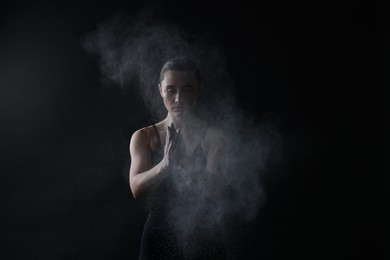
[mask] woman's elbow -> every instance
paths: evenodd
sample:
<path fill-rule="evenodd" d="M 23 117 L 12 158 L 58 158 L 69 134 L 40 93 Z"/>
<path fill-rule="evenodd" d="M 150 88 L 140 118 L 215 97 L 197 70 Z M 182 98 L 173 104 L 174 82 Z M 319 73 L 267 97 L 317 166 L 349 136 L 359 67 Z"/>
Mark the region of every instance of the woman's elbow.
<path fill-rule="evenodd" d="M 130 188 L 132 195 L 134 199 L 140 199 L 142 196 L 141 190 L 138 183 L 132 179 L 130 179 Z"/>
<path fill-rule="evenodd" d="M 130 190 L 134 199 L 138 199 L 139 197 L 139 193 L 137 188 L 137 184 L 136 186 L 134 179 L 133 181 L 133 178 L 130 177 L 129 183 L 130 187 Z"/>
<path fill-rule="evenodd" d="M 137 200 L 138 198 L 139 200 L 139 194 L 136 192 L 132 191 L 133 198 Z"/>

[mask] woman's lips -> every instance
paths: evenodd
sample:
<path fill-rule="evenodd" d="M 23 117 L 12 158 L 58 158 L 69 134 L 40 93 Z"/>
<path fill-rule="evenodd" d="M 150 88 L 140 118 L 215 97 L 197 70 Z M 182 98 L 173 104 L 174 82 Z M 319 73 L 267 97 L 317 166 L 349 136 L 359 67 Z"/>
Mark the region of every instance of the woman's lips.
<path fill-rule="evenodd" d="M 173 113 L 178 114 L 180 114 L 184 113 L 184 109 L 181 107 L 176 107 L 172 108 Z"/>

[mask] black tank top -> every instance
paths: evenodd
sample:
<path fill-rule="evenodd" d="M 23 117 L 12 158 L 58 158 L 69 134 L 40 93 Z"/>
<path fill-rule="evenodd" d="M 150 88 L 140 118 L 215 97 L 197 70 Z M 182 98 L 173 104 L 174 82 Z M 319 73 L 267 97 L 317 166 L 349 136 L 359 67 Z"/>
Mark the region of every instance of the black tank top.
<path fill-rule="evenodd" d="M 186 166 L 192 171 L 190 172 L 198 172 L 206 169 L 206 156 L 205 156 L 203 151 L 201 145 L 206 134 L 209 126 L 207 125 L 203 131 L 201 135 L 200 139 L 191 156 L 187 156 L 185 162 L 185 163 L 190 164 Z M 158 133 L 156 125 L 153 125 L 153 128 L 157 137 L 158 141 L 157 146 L 155 150 L 152 154 L 152 166 L 156 165 L 158 163 L 162 160 L 163 156 L 163 151 L 162 142 L 159 133 Z"/>
<path fill-rule="evenodd" d="M 206 172 L 206 157 L 202 148 L 201 144 L 207 132 L 208 125 L 204 130 L 198 143 L 192 155 L 186 158 L 187 167 L 189 171 L 185 173 L 167 172 L 167 175 L 152 192 L 148 194 L 149 215 L 144 228 L 140 259 L 156 259 L 160 260 L 187 259 L 202 260 L 211 259 L 215 260 L 220 259 L 225 259 L 225 251 L 220 234 L 214 226 L 214 220 L 209 207 L 212 206 L 207 200 L 207 194 L 203 181 L 208 175 Z M 163 157 L 163 149 L 161 140 L 155 125 L 153 127 L 158 139 L 158 143 L 156 148 L 152 155 L 152 162 L 153 166 L 160 162 Z"/>
<path fill-rule="evenodd" d="M 201 185 L 201 179 L 205 177 L 207 164 L 206 157 L 202 148 L 201 144 L 207 132 L 208 126 L 206 126 L 195 149 L 191 155 L 185 157 L 184 162 L 188 171 L 184 174 L 176 172 L 171 172 L 167 173 L 167 176 L 149 196 L 150 197 L 149 202 L 152 209 L 161 209 L 165 207 L 168 201 L 172 205 L 173 201 L 179 204 L 183 204 L 186 201 L 190 200 L 192 196 L 199 196 L 200 190 L 205 188 L 198 185 Z M 156 148 L 152 155 L 152 166 L 154 166 L 162 160 L 163 156 L 163 149 L 161 139 L 156 127 L 154 124 L 153 127 L 158 139 L 158 143 Z"/>

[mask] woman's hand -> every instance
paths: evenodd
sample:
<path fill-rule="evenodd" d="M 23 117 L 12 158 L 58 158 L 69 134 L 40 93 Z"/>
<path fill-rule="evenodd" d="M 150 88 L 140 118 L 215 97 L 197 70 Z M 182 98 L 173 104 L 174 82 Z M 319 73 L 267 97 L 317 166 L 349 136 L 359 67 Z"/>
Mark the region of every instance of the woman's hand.
<path fill-rule="evenodd" d="M 176 170 L 179 167 L 182 156 L 185 154 L 185 149 L 184 142 L 178 128 L 177 130 L 172 122 L 171 126 L 168 126 L 167 130 L 166 139 L 164 150 L 164 157 L 163 159 L 165 167 Z"/>

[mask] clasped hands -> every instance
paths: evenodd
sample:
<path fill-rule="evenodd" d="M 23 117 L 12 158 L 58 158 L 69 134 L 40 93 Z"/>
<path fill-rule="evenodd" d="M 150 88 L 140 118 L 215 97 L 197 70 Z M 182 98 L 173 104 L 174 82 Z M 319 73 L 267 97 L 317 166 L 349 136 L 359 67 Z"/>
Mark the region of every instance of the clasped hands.
<path fill-rule="evenodd" d="M 167 127 L 167 131 L 165 144 L 164 151 L 164 160 L 167 167 L 169 169 L 177 171 L 184 171 L 183 159 L 186 155 L 186 151 L 184 141 L 180 133 L 180 129 L 176 128 L 172 122 L 171 125 Z"/>

